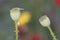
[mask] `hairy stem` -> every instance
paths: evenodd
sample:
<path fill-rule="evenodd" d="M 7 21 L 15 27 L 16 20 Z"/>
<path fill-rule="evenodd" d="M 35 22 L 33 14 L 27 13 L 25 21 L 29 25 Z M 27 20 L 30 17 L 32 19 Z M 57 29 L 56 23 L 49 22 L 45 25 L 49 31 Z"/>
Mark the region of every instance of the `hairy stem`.
<path fill-rule="evenodd" d="M 57 40 L 56 36 L 55 36 L 53 31 L 52 30 L 50 26 L 48 26 L 48 28 L 53 38 L 53 40 Z"/>
<path fill-rule="evenodd" d="M 15 23 L 16 34 L 16 40 L 18 40 L 18 26 L 16 22 Z"/>

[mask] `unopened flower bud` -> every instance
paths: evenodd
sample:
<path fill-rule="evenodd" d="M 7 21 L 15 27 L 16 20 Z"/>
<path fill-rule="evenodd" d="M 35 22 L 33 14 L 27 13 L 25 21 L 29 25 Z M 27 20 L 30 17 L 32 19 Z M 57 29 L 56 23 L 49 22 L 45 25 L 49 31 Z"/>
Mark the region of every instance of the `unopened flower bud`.
<path fill-rule="evenodd" d="M 40 24 L 45 27 L 51 26 L 50 25 L 50 20 L 47 15 L 42 16 L 39 20 Z"/>

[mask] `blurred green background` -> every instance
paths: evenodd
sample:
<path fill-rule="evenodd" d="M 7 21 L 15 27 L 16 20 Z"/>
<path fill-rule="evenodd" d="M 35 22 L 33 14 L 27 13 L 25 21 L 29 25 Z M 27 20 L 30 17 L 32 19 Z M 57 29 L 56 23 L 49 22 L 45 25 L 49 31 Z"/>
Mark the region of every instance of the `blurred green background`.
<path fill-rule="evenodd" d="M 59 28 L 60 24 L 60 8 L 59 7 L 55 7 L 53 3 L 53 0 L 0 0 L 0 40 L 15 40 L 15 35 L 14 30 L 15 30 L 14 26 L 14 22 L 13 21 L 10 17 L 10 16 L 9 12 L 11 8 L 18 7 L 26 9 L 24 10 L 27 11 L 31 12 L 32 16 L 31 22 L 29 23 L 30 27 L 30 31 L 31 29 L 33 33 L 34 32 L 36 31 L 42 33 L 43 37 L 43 40 L 52 40 L 52 35 L 51 37 L 50 33 L 48 29 L 43 27 L 43 26 L 40 25 L 39 21 L 38 21 L 41 16 L 46 14 L 46 16 L 47 14 L 51 21 L 51 27 L 53 30 L 55 34 L 58 39 L 59 40 L 60 40 L 60 26 Z"/>

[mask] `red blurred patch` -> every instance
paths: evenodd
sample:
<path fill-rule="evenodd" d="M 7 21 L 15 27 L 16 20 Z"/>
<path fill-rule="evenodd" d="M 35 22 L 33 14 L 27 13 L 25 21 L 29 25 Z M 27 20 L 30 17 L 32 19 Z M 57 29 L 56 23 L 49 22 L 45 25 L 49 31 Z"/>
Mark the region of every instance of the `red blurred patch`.
<path fill-rule="evenodd" d="M 24 35 L 23 28 L 21 27 L 18 28 L 19 32 L 19 35 L 22 36 Z"/>
<path fill-rule="evenodd" d="M 42 40 L 42 37 L 39 33 L 35 33 L 33 34 L 31 39 L 34 40 Z"/>
<path fill-rule="evenodd" d="M 54 0 L 54 5 L 56 6 L 60 6 L 60 0 Z"/>
<path fill-rule="evenodd" d="M 20 36 L 24 36 L 25 35 L 27 31 L 27 27 L 18 26 L 20 27 L 18 28 L 19 34 Z"/>

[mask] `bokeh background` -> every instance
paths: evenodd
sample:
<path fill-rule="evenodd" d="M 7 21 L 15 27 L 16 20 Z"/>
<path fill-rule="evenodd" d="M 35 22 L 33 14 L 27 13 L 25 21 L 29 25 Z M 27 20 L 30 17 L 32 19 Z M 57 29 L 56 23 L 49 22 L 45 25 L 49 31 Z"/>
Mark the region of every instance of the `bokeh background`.
<path fill-rule="evenodd" d="M 55 7 L 53 1 L 54 0 L 0 0 L 0 40 L 15 40 L 15 34 L 14 29 L 15 31 L 14 22 L 11 18 L 9 12 L 11 8 L 18 7 L 26 9 L 24 10 L 27 11 L 31 12 L 32 18 L 30 24 L 29 22 L 30 31 L 31 29 L 30 33 L 32 31 L 33 32 L 38 31 L 36 32 L 40 32 L 43 36 L 43 40 L 52 40 L 52 35 L 51 37 L 50 33 L 48 29 L 43 27 L 43 26 L 40 25 L 39 21 L 38 21 L 40 17 L 46 14 L 46 16 L 47 14 L 51 21 L 51 27 L 55 34 L 58 39 L 59 40 L 60 40 L 60 8 L 59 7 Z"/>

